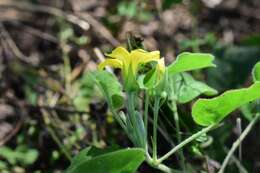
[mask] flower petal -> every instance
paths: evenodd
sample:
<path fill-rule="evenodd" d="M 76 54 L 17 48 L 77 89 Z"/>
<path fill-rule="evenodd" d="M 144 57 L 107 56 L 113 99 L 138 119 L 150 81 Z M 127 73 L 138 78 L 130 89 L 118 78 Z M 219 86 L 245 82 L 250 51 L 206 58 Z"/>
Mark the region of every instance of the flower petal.
<path fill-rule="evenodd" d="M 128 57 L 130 53 L 123 47 L 119 46 L 121 47 L 118 47 L 111 52 L 113 53 L 107 54 L 105 55 L 112 58 L 118 59 L 122 61 L 123 61 Z"/>
<path fill-rule="evenodd" d="M 132 69 L 134 74 L 136 74 L 138 70 L 138 66 L 141 64 L 143 64 L 147 63 L 151 61 L 158 61 L 160 58 L 160 53 L 161 52 L 157 51 L 148 52 L 142 49 L 138 49 L 131 51 L 129 58 L 130 59 L 132 64 L 131 63 Z"/>
<path fill-rule="evenodd" d="M 121 61 L 117 59 L 106 59 L 106 60 L 102 62 L 98 65 L 98 69 L 103 70 L 106 66 L 110 66 L 116 68 L 122 68 L 123 66 L 123 65 L 122 61 Z"/>
<path fill-rule="evenodd" d="M 147 52 L 147 51 L 141 49 L 138 49 L 131 51 L 130 55 L 133 60 L 136 61 L 137 61 L 142 64 L 147 63 L 151 61 L 157 60 L 160 59 L 160 52 L 158 51 Z"/>

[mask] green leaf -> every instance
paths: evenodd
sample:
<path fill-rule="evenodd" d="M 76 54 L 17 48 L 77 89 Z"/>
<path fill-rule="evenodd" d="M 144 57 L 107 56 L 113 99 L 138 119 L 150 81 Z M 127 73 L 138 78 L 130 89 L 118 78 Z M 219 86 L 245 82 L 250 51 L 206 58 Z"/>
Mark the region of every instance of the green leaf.
<path fill-rule="evenodd" d="M 254 82 L 259 81 L 260 81 L 260 60 L 254 67 L 252 73 L 253 78 Z"/>
<path fill-rule="evenodd" d="M 101 149 L 91 146 L 89 147 L 88 147 L 79 152 L 79 154 L 78 154 L 72 159 L 70 167 L 67 170 L 68 172 L 75 169 L 82 163 L 88 160 L 90 160 L 94 157 L 104 154 L 108 152 L 111 152 L 116 150 L 120 148 L 117 146 L 115 146 L 109 147 L 105 149 Z"/>
<path fill-rule="evenodd" d="M 105 173 L 103 172 L 110 173 L 134 173 L 142 162 L 144 161 L 145 157 L 144 151 L 141 149 L 134 148 L 132 149 L 125 149 L 119 150 L 105 154 L 100 155 L 89 158 L 86 157 L 85 159 L 81 156 L 82 159 L 79 164 L 72 162 L 73 163 L 77 165 L 75 166 L 70 165 L 72 166 L 65 172 L 68 173 L 84 173 L 88 172 L 93 173 Z M 88 152 L 90 151 L 85 151 Z"/>
<path fill-rule="evenodd" d="M 256 82 L 248 88 L 239 89 L 233 90 L 228 91 L 217 97 L 210 99 L 200 99 L 194 103 L 192 110 L 192 114 L 194 121 L 198 124 L 203 126 L 207 126 L 213 124 L 218 123 L 222 120 L 230 113 L 241 106 L 245 104 L 260 98 L 260 82 Z"/>
<path fill-rule="evenodd" d="M 107 100 L 107 101 L 111 103 L 114 108 L 118 108 L 122 107 L 124 99 L 123 100 L 122 87 L 120 83 L 119 83 L 117 79 L 113 74 L 106 71 L 94 71 L 89 74 L 91 80 L 88 82 L 95 82 L 98 86 Z"/>
<path fill-rule="evenodd" d="M 215 67 L 217 66 L 213 63 L 214 57 L 213 55 L 204 53 L 194 53 L 184 52 L 177 56 L 176 61 L 175 61 L 170 65 L 167 68 L 170 75 L 182 72 L 194 70 L 209 67 Z"/>
<path fill-rule="evenodd" d="M 192 100 L 202 94 L 209 96 L 213 96 L 219 93 L 214 89 L 210 87 L 204 83 L 199 81 L 196 81 L 190 74 L 186 73 L 181 73 L 183 74 L 177 74 L 173 76 L 173 81 L 174 93 L 176 93 L 178 103 L 186 103 Z"/>

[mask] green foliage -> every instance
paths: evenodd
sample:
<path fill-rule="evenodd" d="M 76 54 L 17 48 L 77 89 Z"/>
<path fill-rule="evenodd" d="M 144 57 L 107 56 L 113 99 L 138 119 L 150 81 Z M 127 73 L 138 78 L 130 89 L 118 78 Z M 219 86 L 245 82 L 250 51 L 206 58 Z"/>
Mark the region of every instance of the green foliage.
<path fill-rule="evenodd" d="M 145 158 L 144 155 L 144 151 L 141 149 L 134 149 L 136 148 L 129 149 L 125 149 L 119 150 L 96 156 L 88 156 L 90 149 L 91 148 L 87 148 L 80 152 L 79 155 L 74 158 L 71 165 L 67 171 L 65 172 L 68 173 L 84 173 L 87 171 L 93 173 L 104 173 L 104 169 L 106 173 L 134 173 L 137 169 L 139 165 L 143 162 Z"/>
<path fill-rule="evenodd" d="M 260 81 L 260 60 L 254 67 L 252 73 L 253 79 L 256 83 L 256 81 Z"/>
<path fill-rule="evenodd" d="M 207 69 L 207 76 L 209 76 L 207 79 L 207 83 L 211 86 L 215 88 L 219 91 L 224 91 L 231 88 L 236 88 L 241 86 L 245 84 L 252 70 L 252 67 L 259 61 L 260 53 L 260 48 L 255 46 L 230 46 L 226 47 L 218 48 L 214 53 L 216 60 L 215 62 L 217 66 L 217 68 L 211 68 Z"/>
<path fill-rule="evenodd" d="M 118 6 L 118 14 L 122 16 L 125 16 L 130 17 L 130 18 L 135 16 L 137 12 L 137 5 L 135 1 L 129 2 L 128 2 L 122 1 L 124 2 L 120 2 Z"/>
<path fill-rule="evenodd" d="M 248 88 L 232 90 L 226 92 L 219 96 L 212 99 L 199 99 L 193 106 L 192 111 L 192 115 L 195 122 L 200 125 L 207 126 L 213 124 L 219 123 L 222 120 L 230 113 L 241 106 L 247 103 L 255 100 L 260 98 L 260 82 L 256 82 Z"/>
<path fill-rule="evenodd" d="M 96 96 L 96 97 L 98 96 L 98 92 L 95 87 L 95 83 L 90 81 L 92 80 L 89 74 L 90 73 L 85 73 L 79 81 L 78 79 L 78 90 L 76 95 L 73 99 L 73 102 L 75 106 L 77 109 L 78 110 L 84 111 L 88 105 L 92 97 Z"/>
<path fill-rule="evenodd" d="M 6 167 L 8 167 L 6 162 L 0 160 L 0 170 L 4 170 L 8 168 Z"/>
<path fill-rule="evenodd" d="M 19 163 L 23 165 L 29 165 L 35 162 L 38 157 L 38 151 L 34 149 L 27 148 L 26 146 L 19 146 L 15 149 L 14 150 L 8 147 L 0 147 L 0 157 L 1 157 L 7 160 L 11 165 L 15 165 L 15 164 Z M 3 167 L 3 164 L 2 165 Z"/>
<path fill-rule="evenodd" d="M 86 36 L 83 36 L 77 37 L 73 30 L 72 25 L 71 25 L 67 23 L 62 19 L 58 19 L 57 21 L 61 27 L 60 30 L 59 34 L 58 35 L 59 40 L 63 43 L 72 42 L 80 46 L 87 44 L 89 40 L 88 39 Z"/>
<path fill-rule="evenodd" d="M 260 34 L 257 34 L 249 36 L 242 40 L 242 44 L 246 45 L 250 46 L 248 45 L 253 46 L 260 46 Z"/>
<path fill-rule="evenodd" d="M 122 87 L 120 83 L 119 83 L 117 79 L 113 74 L 106 71 L 96 71 L 88 74 L 89 76 L 89 82 L 92 83 L 92 82 L 96 83 L 102 92 L 109 104 L 111 104 L 112 107 L 116 109 L 121 107 L 123 104 L 123 100 Z"/>
<path fill-rule="evenodd" d="M 252 103 L 250 104 L 246 104 L 242 106 L 241 107 L 240 109 L 242 113 L 243 117 L 244 117 L 249 121 L 250 121 L 254 118 L 254 114 L 255 114 L 253 110 L 255 109 L 253 108 L 257 105 Z"/>
<path fill-rule="evenodd" d="M 169 65 L 167 69 L 168 69 L 169 75 L 171 75 L 182 72 L 194 70 L 209 67 L 216 67 L 216 66 L 213 62 L 214 58 L 215 57 L 210 54 L 200 53 L 192 53 L 184 52 L 177 56 L 177 59 L 170 65 Z"/>
<path fill-rule="evenodd" d="M 162 5 L 164 9 L 165 8 L 170 8 L 173 4 L 177 4 L 182 2 L 182 0 L 164 0 Z"/>
<path fill-rule="evenodd" d="M 207 33 L 205 37 L 201 38 L 197 38 L 196 36 L 196 38 L 188 39 L 181 40 L 179 43 L 179 45 L 182 51 L 183 50 L 192 49 L 192 51 L 197 52 L 199 52 L 200 48 L 200 47 L 205 46 L 216 47 L 217 44 L 218 46 L 217 39 L 213 33 Z"/>
<path fill-rule="evenodd" d="M 139 10 L 141 9 L 138 8 L 142 8 L 142 5 L 137 4 L 137 2 L 135 1 L 129 1 L 131 2 L 125 1 L 123 1 L 119 3 L 117 7 L 117 11 L 120 16 L 124 16 L 130 18 L 135 18 L 140 21 L 149 21 L 150 18 L 151 20 L 152 14 L 150 12 L 144 9 Z"/>
<path fill-rule="evenodd" d="M 194 99 L 200 95 L 203 94 L 209 96 L 213 96 L 217 94 L 218 92 L 214 89 L 210 87 L 202 82 L 195 80 L 190 74 L 186 73 L 180 73 L 182 74 L 178 74 L 174 75 L 170 85 L 171 86 L 173 87 L 174 91 L 173 93 L 176 93 L 176 98 L 179 103 L 186 103 Z"/>
<path fill-rule="evenodd" d="M 37 93 L 28 85 L 27 84 L 24 88 L 26 99 L 30 104 L 35 105 L 37 102 Z"/>

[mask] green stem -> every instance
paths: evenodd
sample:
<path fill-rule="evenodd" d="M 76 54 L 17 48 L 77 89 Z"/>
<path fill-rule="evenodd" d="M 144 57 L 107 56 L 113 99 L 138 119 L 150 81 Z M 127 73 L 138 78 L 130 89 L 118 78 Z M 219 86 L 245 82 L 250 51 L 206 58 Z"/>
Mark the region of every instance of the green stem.
<path fill-rule="evenodd" d="M 153 113 L 154 114 L 153 127 L 153 143 L 152 141 L 153 147 L 153 160 L 156 161 L 157 159 L 157 133 L 158 119 L 159 107 L 160 107 L 159 103 L 160 105 L 160 100 L 159 98 L 155 98 Z"/>
<path fill-rule="evenodd" d="M 146 142 L 147 140 L 146 145 L 146 147 L 145 145 L 147 152 L 148 150 L 148 139 L 147 141 L 148 137 L 148 116 L 149 102 L 149 93 L 147 92 L 145 92 L 145 101 L 144 105 L 145 103 L 144 110 L 144 122 L 146 137 Z"/>
<path fill-rule="evenodd" d="M 237 140 L 233 143 L 232 148 L 231 148 L 223 162 L 221 167 L 219 171 L 217 172 L 220 173 L 224 173 L 224 171 L 230 159 L 235 151 L 251 130 L 255 124 L 258 120 L 260 116 L 260 114 L 257 114 L 254 118 L 246 128 Z"/>
<path fill-rule="evenodd" d="M 127 95 L 128 98 L 127 103 L 127 110 L 129 114 L 128 118 L 130 119 L 132 125 L 134 138 L 134 141 L 133 141 L 136 147 L 140 147 L 144 149 L 146 146 L 144 138 L 145 134 L 144 124 L 143 123 L 142 117 L 138 117 L 141 116 L 136 112 L 135 103 L 137 97 L 136 92 L 128 92 Z M 144 127 L 141 127 L 142 126 Z"/>
<path fill-rule="evenodd" d="M 172 109 L 174 117 L 176 129 L 177 131 L 176 135 L 177 133 L 177 138 L 178 144 L 181 143 L 182 139 L 181 136 L 180 132 L 181 133 L 179 121 L 179 117 L 177 107 L 175 100 L 172 104 Z M 182 148 L 180 148 L 179 153 L 181 161 L 181 166 L 184 171 L 185 172 L 186 172 L 185 159 Z"/>
<path fill-rule="evenodd" d="M 159 164 L 160 163 L 169 157 L 177 151 L 182 148 L 186 145 L 202 135 L 202 134 L 206 133 L 212 129 L 212 128 L 216 126 L 217 125 L 213 124 L 209 126 L 205 128 L 204 128 L 198 132 L 194 134 L 188 138 L 186 139 L 182 142 L 176 146 L 163 156 L 159 159 L 158 160 Z"/>
<path fill-rule="evenodd" d="M 114 109 L 112 105 L 111 101 L 108 100 L 107 103 L 108 103 L 108 107 L 109 107 L 111 112 L 113 116 L 123 129 L 126 131 L 126 127 L 125 127 L 124 123 L 118 115 L 116 111 Z"/>
<path fill-rule="evenodd" d="M 165 173 L 182 173 L 181 171 L 175 170 L 171 168 L 170 168 L 167 166 L 161 163 L 159 163 L 154 160 L 150 157 L 149 153 L 146 152 L 146 162 L 152 167 L 161 171 Z"/>

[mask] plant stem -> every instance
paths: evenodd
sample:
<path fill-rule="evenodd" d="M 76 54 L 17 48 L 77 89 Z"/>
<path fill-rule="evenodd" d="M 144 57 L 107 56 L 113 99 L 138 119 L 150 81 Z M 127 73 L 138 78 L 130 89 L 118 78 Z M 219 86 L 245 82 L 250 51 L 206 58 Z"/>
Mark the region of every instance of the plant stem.
<path fill-rule="evenodd" d="M 260 114 L 257 114 L 246 128 L 237 140 L 233 143 L 232 147 L 228 153 L 222 164 L 221 169 L 217 172 L 220 173 L 224 173 L 224 171 L 230 159 L 235 151 L 251 130 L 255 124 L 258 120 L 260 116 Z"/>
<path fill-rule="evenodd" d="M 182 139 L 181 136 L 180 132 L 181 133 L 180 129 L 179 118 L 177 107 L 175 100 L 173 103 L 172 101 L 172 109 L 174 117 L 177 134 L 177 139 L 178 143 L 181 143 Z M 182 148 L 179 151 L 179 153 L 181 161 L 181 166 L 184 171 L 185 172 L 186 172 L 185 159 Z"/>
<path fill-rule="evenodd" d="M 148 151 L 148 139 L 147 141 L 148 137 L 148 116 L 149 102 L 149 96 L 148 92 L 145 92 L 145 101 L 144 105 L 145 103 L 144 110 L 144 122 L 146 137 L 146 144 L 145 148 L 146 146 L 146 151 Z"/>
<path fill-rule="evenodd" d="M 142 118 L 138 111 L 136 111 L 136 106 L 135 101 L 136 103 L 137 93 L 135 92 L 128 92 L 127 95 L 127 110 L 129 114 L 129 116 L 128 117 L 131 123 L 133 132 L 130 133 L 134 136 L 133 143 L 134 143 L 136 147 L 140 147 L 144 149 L 146 148 L 145 134 L 146 136 L 145 130 L 144 123 Z"/>
<path fill-rule="evenodd" d="M 153 160 L 156 161 L 157 159 L 157 133 L 158 119 L 159 107 L 160 107 L 159 103 L 160 105 L 160 100 L 159 98 L 155 98 L 153 113 L 154 114 L 153 127 L 153 143 L 152 141 L 153 147 Z"/>
<path fill-rule="evenodd" d="M 111 101 L 107 100 L 108 106 L 109 107 L 111 112 L 113 116 L 123 129 L 126 131 L 126 128 L 123 121 L 121 120 L 117 113 L 114 109 L 112 105 Z"/>
<path fill-rule="evenodd" d="M 159 159 L 158 160 L 159 164 L 160 163 L 169 157 L 177 151 L 192 141 L 199 137 L 203 134 L 208 132 L 209 131 L 214 127 L 217 125 L 213 124 L 209 126 L 205 128 L 204 128 L 198 132 L 194 134 L 188 138 L 186 139 L 182 142 L 176 146 L 163 156 Z"/>
<path fill-rule="evenodd" d="M 181 171 L 175 170 L 171 168 L 170 168 L 167 166 L 161 163 L 159 163 L 153 160 L 150 156 L 148 152 L 146 152 L 146 162 L 152 167 L 156 169 L 160 170 L 165 173 L 182 173 Z"/>

